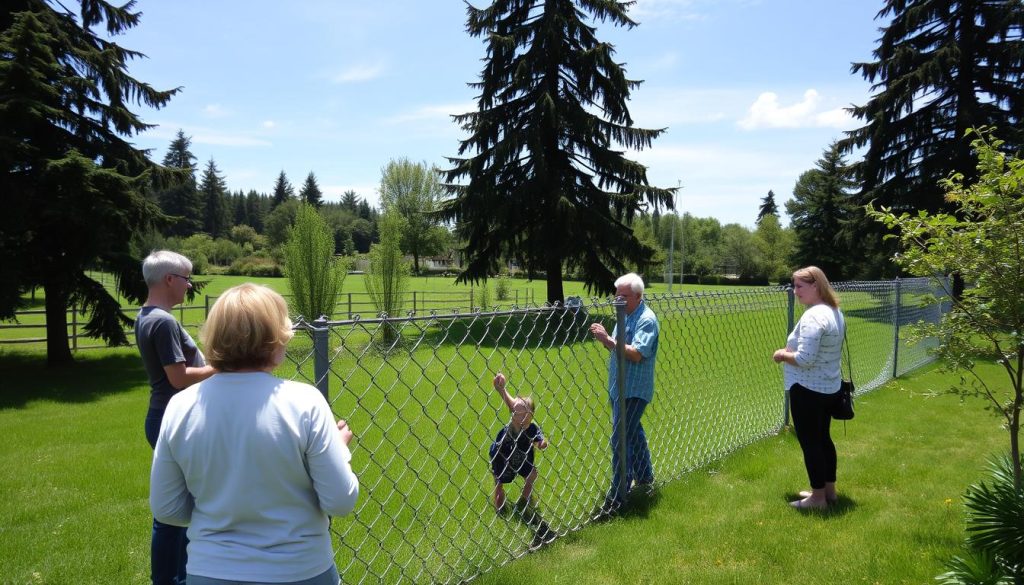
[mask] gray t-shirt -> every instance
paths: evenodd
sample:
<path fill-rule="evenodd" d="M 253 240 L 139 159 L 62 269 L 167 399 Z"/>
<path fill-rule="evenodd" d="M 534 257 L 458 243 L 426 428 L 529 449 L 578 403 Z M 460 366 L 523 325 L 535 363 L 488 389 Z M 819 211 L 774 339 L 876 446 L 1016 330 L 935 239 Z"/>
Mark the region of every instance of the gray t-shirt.
<path fill-rule="evenodd" d="M 180 391 L 169 382 L 164 366 L 183 362 L 189 367 L 200 367 L 206 364 L 194 340 L 174 318 L 171 314 L 158 307 L 147 306 L 141 308 L 135 323 L 135 331 L 136 343 L 144 364 L 151 388 L 150 408 L 163 410 L 173 394 Z"/>

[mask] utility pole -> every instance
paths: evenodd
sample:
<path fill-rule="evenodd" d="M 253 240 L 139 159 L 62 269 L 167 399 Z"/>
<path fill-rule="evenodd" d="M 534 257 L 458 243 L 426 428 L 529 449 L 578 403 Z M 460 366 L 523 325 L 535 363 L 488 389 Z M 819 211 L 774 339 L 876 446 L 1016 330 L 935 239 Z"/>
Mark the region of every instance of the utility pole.
<path fill-rule="evenodd" d="M 685 275 L 685 230 L 681 230 L 680 236 L 681 250 L 681 260 L 680 283 L 681 288 L 684 283 Z M 675 204 L 676 200 L 676 195 L 678 195 L 681 190 L 681 181 L 677 179 L 677 189 L 676 193 L 673 197 Z M 674 205 L 675 209 L 674 211 L 677 217 L 679 216 L 678 209 L 678 205 Z"/>
<path fill-rule="evenodd" d="M 670 234 L 670 247 L 668 261 L 668 267 L 666 279 L 668 284 L 668 293 L 672 293 L 672 290 L 674 278 L 673 274 L 674 266 L 674 237 L 677 218 L 673 215 Z M 673 209 L 673 213 L 675 213 L 675 209 Z"/>

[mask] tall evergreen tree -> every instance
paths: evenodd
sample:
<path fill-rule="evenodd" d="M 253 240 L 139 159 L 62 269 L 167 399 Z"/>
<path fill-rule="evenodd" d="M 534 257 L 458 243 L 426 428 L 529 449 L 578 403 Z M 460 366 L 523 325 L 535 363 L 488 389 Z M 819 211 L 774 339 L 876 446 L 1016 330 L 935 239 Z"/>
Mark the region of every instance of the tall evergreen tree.
<path fill-rule="evenodd" d="M 120 293 L 139 302 L 146 292 L 131 244 L 134 235 L 157 224 L 164 216 L 141 192 L 151 181 L 155 165 L 129 141 L 132 136 L 150 127 L 128 108 L 130 102 L 154 108 L 163 107 L 178 90 L 159 91 L 128 74 L 127 62 L 142 55 L 107 39 L 137 25 L 141 14 L 131 11 L 132 2 L 120 8 L 101 0 L 79 0 L 80 14 L 76 16 L 63 5 L 39 0 L 9 0 L 0 14 L 0 150 L 0 193 L 5 194 L 0 222 L 0 318 L 11 318 L 22 293 L 38 285 L 45 290 L 48 364 L 72 362 L 67 333 L 67 308 L 73 305 L 91 315 L 84 331 L 112 343 L 128 343 L 122 329 L 132 322 L 120 312 L 120 303 L 99 283 L 91 279 L 84 270 L 97 268 L 116 273 Z"/>
<path fill-rule="evenodd" d="M 233 225 L 242 225 L 251 226 L 247 211 L 246 197 L 243 191 L 240 190 L 236 193 L 231 195 L 230 198 L 233 221 L 232 220 Z"/>
<path fill-rule="evenodd" d="M 196 187 L 195 170 L 196 158 L 190 150 L 191 137 L 186 136 L 180 128 L 175 138 L 171 143 L 163 160 L 163 166 L 179 171 L 168 176 L 166 186 L 157 192 L 157 197 L 163 212 L 174 218 L 165 230 L 166 235 L 188 236 L 203 229 L 203 202 Z"/>
<path fill-rule="evenodd" d="M 358 208 L 360 199 L 354 190 L 348 190 L 343 193 L 341 201 L 342 207 L 349 210 L 354 214 L 358 212 Z"/>
<path fill-rule="evenodd" d="M 191 137 L 185 135 L 183 130 L 179 129 L 174 140 L 170 144 L 163 160 L 163 165 L 168 168 L 188 170 L 194 178 L 195 167 L 197 160 L 193 153 L 190 151 L 191 143 Z"/>
<path fill-rule="evenodd" d="M 847 225 L 854 213 L 855 203 L 853 194 L 856 184 L 852 177 L 852 171 L 840 152 L 838 145 L 834 142 L 816 163 L 816 167 L 802 174 L 795 185 L 792 200 L 785 202 L 795 237 L 793 264 L 801 266 L 815 265 L 823 269 L 830 278 L 837 281 L 850 276 L 850 258 L 851 242 Z"/>
<path fill-rule="evenodd" d="M 246 204 L 246 214 L 251 226 L 259 233 L 263 233 L 264 229 L 264 222 L 267 208 L 269 208 L 269 202 L 267 196 L 262 196 L 254 190 L 250 190 L 245 196 Z"/>
<path fill-rule="evenodd" d="M 852 108 L 852 113 L 866 125 L 850 132 L 839 144 L 843 154 L 867 147 L 863 160 L 852 165 L 862 186 L 861 203 L 872 201 L 897 211 L 934 210 L 948 209 L 938 182 L 953 172 L 961 172 L 969 183 L 976 175 L 976 162 L 965 134 L 969 127 L 997 126 L 1009 150 L 1019 150 L 1024 144 L 1024 94 L 1021 90 L 1024 71 L 1024 5 L 1018 0 L 887 0 L 878 17 L 892 17 L 873 53 L 874 61 L 854 64 L 851 70 L 873 83 L 873 95 L 865 105 Z M 883 227 L 861 214 L 862 234 L 876 234 Z M 891 257 L 890 245 L 878 254 Z"/>
<path fill-rule="evenodd" d="M 230 229 L 229 220 L 229 209 L 227 205 L 227 191 L 225 181 L 220 175 L 213 157 L 208 162 L 203 174 L 199 188 L 200 193 L 204 203 L 203 218 L 204 231 L 214 238 L 223 237 L 227 235 Z"/>
<path fill-rule="evenodd" d="M 323 203 L 323 195 L 317 183 L 314 173 L 311 171 L 308 175 L 300 192 L 299 197 L 300 200 L 319 209 Z"/>
<path fill-rule="evenodd" d="M 760 224 L 761 220 L 768 215 L 772 215 L 778 218 L 778 207 L 775 200 L 775 193 L 770 189 L 767 194 L 761 201 L 757 218 L 756 223 Z"/>
<path fill-rule="evenodd" d="M 288 180 L 283 169 L 275 182 L 272 198 L 271 209 L 275 208 L 279 205 L 287 201 L 294 199 L 295 194 L 294 189 Z"/>
<path fill-rule="evenodd" d="M 625 14 L 631 2 L 600 0 L 495 0 L 486 10 L 468 6 L 467 32 L 486 39 L 487 55 L 481 77 L 474 85 L 480 92 L 477 111 L 455 117 L 470 136 L 461 143 L 458 154 L 469 158 L 449 158 L 454 167 L 445 173 L 453 196 L 442 206 L 441 217 L 455 221 L 458 238 L 464 242 L 467 262 L 458 280 L 477 281 L 497 272 L 501 259 L 518 258 L 530 273 L 546 272 L 548 301 L 563 300 L 563 268 L 580 274 L 589 290 L 612 293 L 614 278 L 632 264 L 645 265 L 653 251 L 635 237 L 629 223 L 646 202 L 671 208 L 673 190 L 650 187 L 644 166 L 624 157 L 622 150 L 647 148 L 664 130 L 635 129 L 626 104 L 630 93 L 641 82 L 628 79 L 622 65 L 614 61 L 614 47 L 595 38 L 595 28 L 581 19 L 589 18 L 631 28 L 637 24 Z"/>

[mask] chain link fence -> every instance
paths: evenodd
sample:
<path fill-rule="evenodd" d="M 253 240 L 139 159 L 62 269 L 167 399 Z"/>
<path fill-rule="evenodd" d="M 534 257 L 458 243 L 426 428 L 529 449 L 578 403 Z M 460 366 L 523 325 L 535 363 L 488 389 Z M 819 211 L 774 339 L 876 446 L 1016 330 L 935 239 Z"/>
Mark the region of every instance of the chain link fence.
<path fill-rule="evenodd" d="M 590 338 L 588 325 L 600 320 L 610 332 L 616 321 L 616 303 L 595 299 L 577 306 L 534 306 L 472 312 L 302 323 L 287 351 L 297 379 L 316 385 L 326 394 L 337 417 L 347 419 L 355 434 L 352 465 L 361 480 L 360 502 L 352 515 L 334 520 L 336 562 L 345 582 L 461 583 L 525 554 L 550 539 L 581 528 L 598 517 L 612 478 L 610 445 L 611 417 L 607 388 L 609 352 Z M 780 369 L 770 358 L 804 310 L 786 287 L 644 296 L 661 324 L 654 399 L 643 417 L 658 485 L 666 483 L 759 439 L 778 433 L 788 420 Z M 857 395 L 930 361 L 929 342 L 906 344 L 906 326 L 921 320 L 936 322 L 944 310 L 940 292 L 928 279 L 836 283 L 846 318 Z M 542 427 L 550 446 L 536 453 L 537 478 L 532 500 L 496 512 L 488 450 L 498 430 L 509 422 L 509 411 L 490 383 L 496 372 L 506 373 L 512 395 L 532 395 L 536 403 L 534 421 Z M 521 478 L 505 487 L 509 502 L 516 502 L 524 482 Z"/>

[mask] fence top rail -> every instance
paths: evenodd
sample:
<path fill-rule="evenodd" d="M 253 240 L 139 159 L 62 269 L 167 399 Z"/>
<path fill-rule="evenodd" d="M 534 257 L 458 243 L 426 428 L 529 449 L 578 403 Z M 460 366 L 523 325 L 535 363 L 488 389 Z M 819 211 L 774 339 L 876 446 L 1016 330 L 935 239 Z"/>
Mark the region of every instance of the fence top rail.
<path fill-rule="evenodd" d="M 381 313 L 378 317 L 364 318 L 359 315 L 354 315 L 352 319 L 338 320 L 316 320 L 311 322 L 300 316 L 293 324 L 293 329 L 314 330 L 356 324 L 378 324 L 386 322 L 404 322 L 450 320 L 460 319 L 468 317 L 485 317 L 489 318 L 505 316 L 524 315 L 534 313 L 539 314 L 552 313 L 556 311 L 569 311 L 583 307 L 565 307 L 561 303 L 551 304 L 545 303 L 544 305 L 519 307 L 514 305 L 506 309 L 484 310 L 477 308 L 461 311 L 457 308 L 452 309 L 449 313 L 440 314 L 436 309 L 424 314 L 409 310 L 405 316 L 389 316 L 385 313 Z M 608 302 L 609 307 L 615 302 Z"/>

